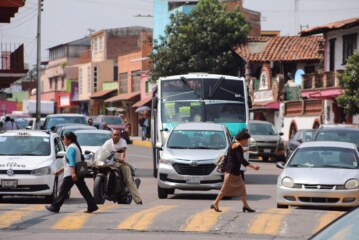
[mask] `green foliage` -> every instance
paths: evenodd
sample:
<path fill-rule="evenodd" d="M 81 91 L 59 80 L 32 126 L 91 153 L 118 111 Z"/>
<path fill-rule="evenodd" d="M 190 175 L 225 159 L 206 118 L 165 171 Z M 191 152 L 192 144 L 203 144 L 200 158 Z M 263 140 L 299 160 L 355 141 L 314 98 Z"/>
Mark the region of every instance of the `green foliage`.
<path fill-rule="evenodd" d="M 359 51 L 356 51 L 353 55 L 348 58 L 347 64 L 343 74 L 339 78 L 340 87 L 344 88 L 344 94 L 337 97 L 337 100 L 340 105 L 343 106 L 344 110 L 347 114 L 352 115 L 359 114 Z"/>
<path fill-rule="evenodd" d="M 151 79 L 155 80 L 162 76 L 166 76 L 180 74 L 185 74 L 189 72 L 203 72 L 232 75 L 238 75 L 239 58 L 232 50 L 233 46 L 245 42 L 249 30 L 249 26 L 245 21 L 238 8 L 231 12 L 226 12 L 224 5 L 215 0 L 201 0 L 189 15 L 178 12 L 171 16 L 171 20 L 170 24 L 166 26 L 165 35 L 160 37 L 160 43 L 155 43 L 154 49 L 150 56 L 151 60 Z"/>

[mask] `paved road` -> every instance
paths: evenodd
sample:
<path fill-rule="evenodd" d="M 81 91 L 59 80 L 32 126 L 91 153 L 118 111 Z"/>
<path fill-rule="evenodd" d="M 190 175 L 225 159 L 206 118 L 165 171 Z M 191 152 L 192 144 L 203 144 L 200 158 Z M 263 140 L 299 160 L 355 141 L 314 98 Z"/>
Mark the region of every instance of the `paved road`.
<path fill-rule="evenodd" d="M 27 199 L 7 198 L 0 206 L 0 239 L 24 239 L 28 240 L 53 239 L 84 238 L 89 239 L 169 239 L 220 239 L 306 239 L 316 231 L 345 212 L 340 210 L 312 209 L 299 208 L 277 209 L 275 202 L 275 185 L 277 176 L 280 171 L 273 163 L 259 163 L 262 170 L 257 172 L 251 171 L 246 176 L 248 199 L 252 207 L 256 209 L 257 213 L 242 213 L 241 208 L 242 204 L 238 198 L 227 199 L 221 202 L 222 213 L 217 213 L 209 209 L 211 203 L 215 198 L 218 191 L 197 192 L 176 191 L 175 195 L 169 195 L 169 199 L 157 199 L 156 179 L 152 177 L 152 166 L 151 153 L 149 148 L 134 145 L 129 147 L 128 156 L 137 167 L 137 173 L 142 179 L 140 190 L 145 205 L 139 206 L 134 204 L 128 205 L 120 205 L 108 202 L 100 206 L 100 210 L 93 214 L 85 214 L 81 212 L 87 207 L 75 187 L 70 199 L 66 201 L 59 214 L 53 214 L 45 211 L 42 199 Z M 92 178 L 87 178 L 88 186 L 92 189 Z"/>

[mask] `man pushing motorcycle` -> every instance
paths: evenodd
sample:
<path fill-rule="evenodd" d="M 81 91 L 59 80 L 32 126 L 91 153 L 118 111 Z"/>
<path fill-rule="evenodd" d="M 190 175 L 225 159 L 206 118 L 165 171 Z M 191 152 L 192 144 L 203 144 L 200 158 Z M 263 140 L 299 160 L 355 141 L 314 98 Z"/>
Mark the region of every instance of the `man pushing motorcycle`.
<path fill-rule="evenodd" d="M 112 138 L 106 141 L 103 146 L 106 150 L 110 152 L 114 151 L 115 153 L 115 164 L 121 171 L 124 177 L 125 182 L 128 189 L 132 197 L 136 204 L 141 205 L 142 205 L 142 200 L 139 193 L 136 185 L 132 177 L 131 169 L 128 162 L 126 162 L 126 156 L 127 142 L 122 137 L 121 139 L 121 134 L 119 130 L 113 130 L 112 133 Z"/>

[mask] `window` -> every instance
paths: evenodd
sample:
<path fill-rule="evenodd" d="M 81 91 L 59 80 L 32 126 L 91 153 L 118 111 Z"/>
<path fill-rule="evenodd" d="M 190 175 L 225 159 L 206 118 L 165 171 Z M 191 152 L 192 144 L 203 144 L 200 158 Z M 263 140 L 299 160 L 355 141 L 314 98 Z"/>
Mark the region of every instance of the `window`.
<path fill-rule="evenodd" d="M 79 81 L 78 85 L 79 84 L 78 88 L 79 94 L 80 95 L 82 94 L 82 90 L 83 78 L 83 73 L 82 68 L 79 68 Z"/>
<path fill-rule="evenodd" d="M 329 71 L 334 71 L 335 69 L 335 43 L 336 39 L 330 39 L 329 42 Z"/>
<path fill-rule="evenodd" d="M 97 77 L 97 67 L 94 67 L 93 75 L 94 81 L 94 92 L 97 92 L 97 82 L 98 84 Z"/>
<path fill-rule="evenodd" d="M 113 77 L 114 81 L 118 81 L 118 66 L 114 66 L 114 79 Z"/>
<path fill-rule="evenodd" d="M 136 71 L 132 71 L 131 74 L 131 91 L 134 92 L 140 92 L 140 88 L 141 78 L 140 71 L 138 70 Z"/>
<path fill-rule="evenodd" d="M 351 56 L 353 53 L 355 49 L 356 51 L 357 45 L 357 33 L 353 34 L 345 35 L 343 37 L 343 64 L 346 64 L 347 62 L 347 58 Z"/>
<path fill-rule="evenodd" d="M 119 76 L 120 80 L 119 78 L 119 93 L 128 93 L 128 76 L 127 72 L 123 73 L 120 73 Z"/>
<path fill-rule="evenodd" d="M 61 79 L 61 88 L 64 89 L 65 85 L 65 80 L 63 76 Z"/>
<path fill-rule="evenodd" d="M 52 89 L 53 85 L 52 87 L 53 83 L 53 79 L 51 78 L 49 78 L 49 82 L 50 90 L 52 90 Z"/>
<path fill-rule="evenodd" d="M 88 94 L 91 94 L 91 68 L 92 67 L 88 66 L 87 73 L 88 77 L 87 75 L 87 90 Z"/>
<path fill-rule="evenodd" d="M 100 36 L 99 39 L 99 50 L 103 50 L 103 36 Z"/>

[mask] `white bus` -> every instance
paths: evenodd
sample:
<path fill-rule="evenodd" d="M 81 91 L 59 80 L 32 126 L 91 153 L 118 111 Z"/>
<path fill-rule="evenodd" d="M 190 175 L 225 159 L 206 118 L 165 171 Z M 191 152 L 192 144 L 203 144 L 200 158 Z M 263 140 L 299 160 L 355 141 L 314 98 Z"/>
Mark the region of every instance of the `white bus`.
<path fill-rule="evenodd" d="M 187 122 L 212 122 L 224 124 L 229 130 L 233 137 L 241 130 L 248 128 L 250 98 L 248 96 L 245 79 L 231 76 L 202 73 L 192 73 L 188 74 L 172 76 L 159 78 L 153 91 L 151 122 L 151 135 L 153 150 L 153 175 L 157 178 L 157 165 L 158 167 L 160 149 L 165 143 L 169 134 L 178 123 Z"/>

